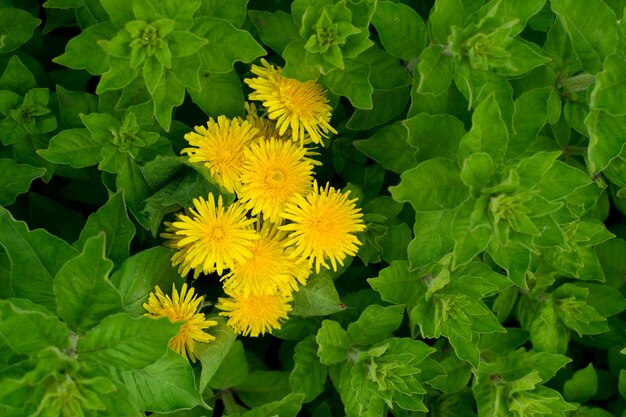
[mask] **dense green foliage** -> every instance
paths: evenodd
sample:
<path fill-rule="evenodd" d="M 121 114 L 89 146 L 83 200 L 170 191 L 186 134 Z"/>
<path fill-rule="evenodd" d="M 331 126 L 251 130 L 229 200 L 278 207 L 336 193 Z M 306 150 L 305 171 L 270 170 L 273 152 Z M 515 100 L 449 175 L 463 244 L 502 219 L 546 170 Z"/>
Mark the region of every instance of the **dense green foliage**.
<path fill-rule="evenodd" d="M 167 416 L 386 416 L 529 417 L 543 415 L 587 417 L 626 417 L 626 240 L 626 0 L 293 0 L 46 0 L 0 0 L 0 416 L 141 416 L 150 411 Z M 210 191 L 233 200 L 205 171 L 179 156 L 184 134 L 220 115 L 245 117 L 244 98 L 250 90 L 242 81 L 261 56 L 284 68 L 283 76 L 320 82 L 334 107 L 332 123 L 339 133 L 321 148 L 316 177 L 358 196 L 367 226 L 358 255 L 338 271 L 321 270 L 295 295 L 290 317 L 275 334 L 256 339 L 236 336 L 222 317 L 209 331 L 217 339 L 198 347 L 200 362 L 191 363 L 166 347 L 181 325 L 145 317 L 142 305 L 156 284 L 165 289 L 185 281 L 169 263 L 173 251 L 162 246 L 162 222 Z M 206 299 L 202 312 L 217 318 L 213 305 L 222 292 L 217 277 L 187 278 Z"/>

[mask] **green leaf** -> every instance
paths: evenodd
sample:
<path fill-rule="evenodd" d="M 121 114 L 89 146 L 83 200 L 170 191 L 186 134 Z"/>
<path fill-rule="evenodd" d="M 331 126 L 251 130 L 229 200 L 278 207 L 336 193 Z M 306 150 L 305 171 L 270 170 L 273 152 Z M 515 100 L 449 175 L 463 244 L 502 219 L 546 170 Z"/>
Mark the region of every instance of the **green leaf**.
<path fill-rule="evenodd" d="M 626 369 L 622 369 L 619 373 L 619 380 L 618 387 L 620 394 L 623 398 L 626 398 Z"/>
<path fill-rule="evenodd" d="M 456 162 L 441 158 L 435 158 L 423 162 L 414 168 L 402 173 L 400 184 L 389 188 L 394 199 L 400 202 L 408 201 L 416 211 L 435 211 L 454 208 L 464 201 L 468 194 L 468 189 L 462 181 Z"/>
<path fill-rule="evenodd" d="M 69 332 L 65 324 L 44 307 L 24 299 L 0 300 L 0 334 L 3 338 L 3 342 L 16 352 L 30 355 L 49 346 L 55 346 L 62 349 L 69 347 Z"/>
<path fill-rule="evenodd" d="M 563 394 L 566 401 L 582 403 L 584 404 L 594 396 L 598 389 L 598 381 L 596 372 L 591 362 L 588 366 L 575 372 L 571 379 L 565 381 L 563 388 Z"/>
<path fill-rule="evenodd" d="M 362 109 L 372 109 L 373 105 L 372 98 L 373 88 L 369 80 L 370 69 L 368 65 L 356 60 L 345 59 L 345 69 L 335 69 L 324 76 L 324 82 L 333 94 L 347 97 L 355 108 Z"/>
<path fill-rule="evenodd" d="M 493 231 L 492 227 L 487 218 L 478 219 L 474 219 L 474 213 L 478 210 L 485 209 L 481 206 L 480 201 L 469 200 L 460 207 L 456 214 L 452 227 L 453 237 L 455 241 L 452 268 L 455 269 L 471 261 L 477 255 L 485 250 L 491 241 Z"/>
<path fill-rule="evenodd" d="M 56 90 L 61 120 L 65 127 L 73 128 L 82 127 L 83 124 L 79 114 L 90 114 L 98 111 L 98 97 L 92 94 L 84 92 L 67 90 L 58 84 Z"/>
<path fill-rule="evenodd" d="M 225 115 L 229 117 L 241 116 L 244 114 L 242 84 L 236 72 L 231 72 L 223 74 L 218 74 L 212 73 L 208 70 L 202 69 L 201 74 L 202 78 L 200 90 L 188 90 L 193 101 L 208 115 Z"/>
<path fill-rule="evenodd" d="M 288 417 L 296 417 L 300 411 L 304 396 L 303 394 L 291 393 L 279 401 L 276 401 L 262 405 L 244 413 L 243 413 L 242 417 L 271 417 L 275 416 Z"/>
<path fill-rule="evenodd" d="M 383 50 L 376 47 L 371 47 L 359 55 L 359 59 L 366 63 L 370 68 L 369 80 L 375 90 L 390 90 L 411 85 L 412 81 L 407 68 L 401 64 L 400 60 L 394 57 Z"/>
<path fill-rule="evenodd" d="M 347 332 L 352 344 L 359 346 L 367 346 L 372 345 L 382 340 L 399 327 L 402 321 L 404 314 L 404 305 L 396 305 L 387 307 L 383 307 L 378 305 L 369 305 L 363 312 L 357 321 L 349 324 Z"/>
<path fill-rule="evenodd" d="M 142 369 L 134 369 L 121 372 L 121 379 L 128 390 L 130 400 L 138 409 L 160 413 L 170 412 L 182 409 L 187 409 L 204 404 L 200 394 L 196 388 L 193 370 L 186 359 L 172 350 L 168 350 L 165 355 L 152 364 Z"/>
<path fill-rule="evenodd" d="M 454 26 L 463 27 L 464 6 L 462 0 L 436 0 L 433 8 L 432 9 L 428 20 L 429 28 L 434 40 L 441 44 L 447 44 L 449 35 L 451 34 L 451 28 Z"/>
<path fill-rule="evenodd" d="M 198 53 L 202 62 L 202 67 L 213 73 L 227 73 L 232 71 L 234 63 L 237 61 L 248 63 L 261 56 L 266 54 L 266 52 L 247 31 L 235 28 L 232 24 L 224 20 L 208 17 L 195 18 L 194 33 L 200 37 L 205 39 L 209 42 L 199 50 Z"/>
<path fill-rule="evenodd" d="M 374 90 L 372 97 L 373 108 L 371 110 L 357 109 L 347 123 L 347 128 L 355 130 L 366 130 L 383 124 L 388 121 L 393 119 L 404 111 L 408 103 L 410 94 L 408 86 L 403 86 L 390 90 Z"/>
<path fill-rule="evenodd" d="M 2 30 L 0 33 L 0 53 L 6 53 L 14 51 L 31 38 L 33 34 L 34 29 L 39 26 L 41 20 L 32 16 L 29 12 L 19 9 L 4 6 L 0 11 L 0 27 Z"/>
<path fill-rule="evenodd" d="M 318 346 L 314 336 L 310 335 L 296 345 L 293 358 L 294 362 L 294 366 L 289 376 L 289 383 L 294 393 L 300 393 L 304 394 L 303 402 L 308 402 L 312 401 L 324 392 L 325 385 L 328 371 L 326 366 L 321 364 L 317 354 Z"/>
<path fill-rule="evenodd" d="M 293 21 L 292 16 L 282 11 L 273 12 L 250 10 L 248 14 L 252 23 L 256 27 L 259 32 L 259 36 L 263 42 L 279 54 L 283 52 L 287 45 L 291 42 L 299 39 L 298 29 Z"/>
<path fill-rule="evenodd" d="M 453 248 L 454 242 L 452 235 L 452 225 L 455 215 L 455 211 L 451 210 L 440 210 L 442 211 L 422 212 L 416 212 L 415 216 L 414 233 L 414 238 L 409 244 L 407 249 L 410 266 L 410 270 L 425 266 L 430 263 L 437 260 L 448 252 Z"/>
<path fill-rule="evenodd" d="M 454 65 L 453 57 L 446 53 L 443 46 L 430 44 L 422 53 L 417 68 L 419 75 L 419 83 L 417 89 L 418 93 L 438 95 L 446 93 L 453 77 Z"/>
<path fill-rule="evenodd" d="M 443 157 L 453 160 L 457 160 L 457 153 L 461 139 L 466 133 L 463 123 L 455 117 L 449 114 L 433 115 L 422 113 L 402 121 L 408 130 L 408 144 L 419 149 L 417 157 L 420 162 L 438 157 Z"/>
<path fill-rule="evenodd" d="M 155 319 L 148 317 L 133 318 L 125 313 L 118 313 L 105 318 L 95 327 L 83 335 L 78 341 L 76 351 L 80 359 L 93 364 L 102 366 L 111 365 L 121 370 L 141 369 L 154 363 L 166 353 L 168 342 L 179 331 L 180 323 L 170 323 L 168 319 L 164 318 Z"/>
<path fill-rule="evenodd" d="M 174 251 L 161 246 L 157 246 L 138 253 L 125 260 L 118 270 L 111 276 L 111 281 L 120 292 L 124 310 L 135 317 L 145 313 L 145 310 L 142 306 L 156 285 L 165 289 L 171 288 L 172 284 L 180 282 L 180 277 L 175 268 L 171 267 L 171 257 Z"/>
<path fill-rule="evenodd" d="M 103 143 L 92 136 L 88 130 L 83 128 L 65 129 L 53 137 L 50 141 L 48 149 L 38 151 L 38 154 L 48 161 L 63 164 L 68 164 L 74 168 L 82 168 L 98 164 L 102 158 L 100 153 Z"/>
<path fill-rule="evenodd" d="M 126 22 L 131 21 L 135 14 L 132 7 L 135 2 L 131 1 L 132 2 L 117 0 L 100 0 L 101 5 L 109 16 L 111 21 L 115 26 L 119 28 L 123 28 Z"/>
<path fill-rule="evenodd" d="M 605 111 L 613 115 L 621 115 L 626 114 L 626 110 L 620 106 L 621 100 L 626 99 L 626 71 L 624 67 L 626 64 L 626 59 L 617 54 L 608 57 L 604 62 L 602 71 L 596 75 L 596 82 L 590 97 L 589 106 L 594 109 Z"/>
<path fill-rule="evenodd" d="M 332 279 L 329 273 L 322 271 L 321 273 L 308 280 L 305 286 L 301 286 L 298 291 L 293 293 L 293 306 L 291 314 L 304 317 L 329 315 L 343 310 L 342 304 Z"/>
<path fill-rule="evenodd" d="M 324 320 L 316 336 L 316 341 L 319 347 L 317 353 L 321 363 L 326 365 L 330 365 L 342 362 L 346 360 L 348 356 L 348 349 L 350 345 L 350 339 L 347 332 L 344 330 L 338 322 L 331 320 Z"/>
<path fill-rule="evenodd" d="M 0 79 L 0 90 L 7 90 L 17 94 L 23 96 L 30 90 L 37 87 L 37 83 L 35 78 L 26 65 L 25 66 L 17 55 L 13 55 L 9 60 L 3 73 Z"/>
<path fill-rule="evenodd" d="M 164 130 L 169 131 L 171 123 L 172 113 L 173 109 L 179 106 L 183 103 L 185 95 L 185 88 L 175 77 L 171 72 L 167 71 L 163 75 L 153 94 L 154 110 L 154 115 L 159 124 L 163 127 Z"/>
<path fill-rule="evenodd" d="M 385 49 L 391 54 L 400 58 L 408 61 L 419 57 L 422 51 L 427 45 L 428 38 L 426 26 L 417 12 L 407 5 L 395 3 L 391 1 L 379 1 L 376 6 L 376 10 L 373 16 L 372 21 L 380 37 L 380 40 Z"/>
<path fill-rule="evenodd" d="M 241 27 L 246 19 L 246 7 L 249 0 L 234 0 L 225 2 L 222 0 L 202 0 L 200 8 L 196 12 L 196 16 L 208 16 L 226 20 L 233 24 L 236 27 Z M 178 4 L 175 1 L 174 4 Z"/>
<path fill-rule="evenodd" d="M 242 401 L 249 407 L 257 407 L 270 402 L 280 400 L 291 392 L 291 388 L 289 382 L 289 373 L 284 371 L 265 371 L 261 370 L 250 372 L 244 381 L 237 386 L 237 394 Z"/>
<path fill-rule="evenodd" d="M 308 80 L 317 80 L 320 74 L 319 68 L 314 66 L 310 66 L 306 64 L 306 56 L 307 52 L 304 48 L 304 41 L 300 39 L 291 42 L 288 44 L 282 54 L 283 58 L 285 61 L 285 65 L 281 74 L 285 77 L 289 78 L 293 78 L 304 82 Z"/>
<path fill-rule="evenodd" d="M 232 345 L 230 349 L 213 375 L 208 384 L 209 388 L 220 389 L 224 389 L 236 387 L 244 381 L 248 375 L 249 371 L 249 367 L 245 357 L 243 345 L 241 341 L 237 340 Z"/>
<path fill-rule="evenodd" d="M 616 51 L 618 40 L 618 31 L 616 23 L 616 16 L 607 4 L 600 0 L 592 0 L 582 3 L 572 0 L 554 0 L 550 2 L 553 11 L 558 17 L 570 38 L 574 49 L 581 61 L 584 69 L 592 74 L 600 71 L 605 58 Z"/>
<path fill-rule="evenodd" d="M 13 159 L 0 159 L 0 170 L 3 174 L 0 177 L 0 205 L 8 206 L 14 203 L 17 196 L 28 191 L 32 181 L 45 175 L 45 168 L 39 168 L 24 164 L 17 164 Z"/>
<path fill-rule="evenodd" d="M 397 173 L 401 173 L 415 166 L 416 164 L 415 154 L 418 150 L 407 143 L 408 135 L 407 129 L 400 123 L 395 123 L 391 125 L 384 126 L 377 130 L 373 136 L 364 140 L 357 140 L 353 142 L 354 146 L 366 155 L 383 166 L 384 168 Z"/>
<path fill-rule="evenodd" d="M 461 169 L 460 176 L 464 183 L 472 190 L 472 194 L 478 196 L 482 188 L 489 184 L 496 169 L 495 163 L 489 153 L 482 152 L 471 153 L 463 162 L 463 165 Z"/>
<path fill-rule="evenodd" d="M 420 287 L 420 278 L 417 274 L 409 272 L 409 265 L 407 261 L 392 261 L 389 267 L 382 269 L 377 278 L 369 278 L 368 282 L 374 289 L 380 293 L 382 299 L 391 303 L 398 304 L 411 304 L 417 295 Z"/>
<path fill-rule="evenodd" d="M 0 243 L 4 248 L 11 262 L 11 285 L 15 295 L 43 305 L 53 311 L 56 310 L 53 288 L 53 278 L 66 261 L 78 255 L 77 251 L 64 241 L 50 234 L 43 229 L 29 230 L 24 222 L 16 221 L 8 210 L 0 207 Z"/>
<path fill-rule="evenodd" d="M 105 256 L 116 264 L 118 264 L 128 258 L 130 243 L 135 234 L 135 228 L 128 216 L 123 192 L 119 191 L 109 199 L 109 201 L 89 217 L 86 224 L 81 233 L 79 239 L 73 246 L 81 248 L 89 238 L 97 235 L 104 231 L 106 236 L 106 249 Z"/>
<path fill-rule="evenodd" d="M 209 343 L 202 343 L 197 346 L 198 355 L 202 365 L 199 382 L 198 383 L 200 392 L 203 392 L 214 375 L 230 351 L 235 341 L 236 336 L 232 328 L 226 324 L 226 320 L 222 317 L 212 317 L 211 319 L 217 321 L 218 325 L 210 327 L 210 334 L 216 338 Z"/>
<path fill-rule="evenodd" d="M 101 22 L 84 29 L 78 36 L 72 37 L 66 46 L 65 53 L 60 56 L 53 59 L 53 62 L 74 69 L 84 69 L 93 75 L 104 74 L 109 67 L 108 59 L 108 55 L 98 44 L 99 41 L 111 39 L 116 35 L 117 29 L 109 22 Z"/>
<path fill-rule="evenodd" d="M 68 324 L 71 328 L 79 333 L 83 333 L 96 325 L 105 317 L 122 311 L 122 300 L 120 294 L 108 279 L 108 275 L 113 267 L 113 263 L 105 257 L 105 233 L 101 233 L 86 240 L 81 254 L 66 263 L 55 276 L 54 289 L 58 313 Z"/>
<path fill-rule="evenodd" d="M 499 104 L 496 100 L 495 95 L 491 95 L 479 104 L 472 116 L 472 126 L 468 133 L 461 139 L 459 150 L 459 160 L 463 160 L 473 153 L 478 152 L 484 152 L 490 155 L 495 162 L 500 162 L 505 154 L 508 146 L 508 131 Z"/>
<path fill-rule="evenodd" d="M 593 174 L 598 173 L 606 169 L 612 161 L 620 155 L 625 147 L 623 141 L 619 139 L 621 134 L 626 130 L 626 115 L 612 115 L 607 112 L 592 109 L 585 120 L 585 124 L 588 128 L 590 140 L 588 150 L 589 168 Z"/>

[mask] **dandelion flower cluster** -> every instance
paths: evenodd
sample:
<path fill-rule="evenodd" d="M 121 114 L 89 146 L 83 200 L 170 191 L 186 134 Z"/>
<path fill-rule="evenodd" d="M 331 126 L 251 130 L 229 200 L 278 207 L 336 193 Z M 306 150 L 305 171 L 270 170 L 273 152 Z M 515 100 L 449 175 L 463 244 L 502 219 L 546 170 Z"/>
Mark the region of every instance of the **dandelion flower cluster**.
<path fill-rule="evenodd" d="M 321 86 L 313 81 L 302 82 L 294 79 L 286 78 L 281 75 L 282 69 L 275 67 L 262 58 L 262 67 L 253 65 L 251 70 L 257 77 L 243 80 L 255 91 L 248 97 L 252 100 L 259 100 L 267 110 L 269 119 L 275 120 L 280 136 L 289 129 L 293 140 L 303 142 L 307 134 L 313 143 L 322 143 L 322 137 L 327 137 L 329 132 L 338 133 L 329 123 L 332 109 L 323 93 Z"/>
<path fill-rule="evenodd" d="M 331 109 L 320 85 L 312 81 L 302 82 L 283 77 L 280 69 L 262 60 L 263 67 L 253 66 L 251 71 L 258 77 L 244 80 L 254 90 L 248 98 L 261 101 L 264 113 L 260 113 L 254 104 L 246 103 L 247 117 L 230 119 L 220 115 L 216 122 L 211 118 L 206 127 L 196 126 L 195 131 L 184 135 L 190 146 L 183 150 L 190 162 L 204 165 L 211 173 L 215 182 L 236 199 L 230 204 L 224 204 L 223 196 L 200 196 L 193 201 L 194 206 L 176 215 L 175 221 L 165 222 L 165 245 L 176 250 L 171 262 L 184 277 L 193 270 L 194 278 L 215 273 L 220 279 L 226 297 L 219 297 L 216 307 L 235 331 L 243 335 L 255 337 L 279 329 L 291 310 L 293 292 L 306 283 L 313 269 L 318 273 L 321 267 L 336 270 L 346 257 L 355 255 L 361 243 L 357 236 L 365 227 L 355 199 L 328 185 L 320 188 L 314 178 L 314 168 L 321 164 L 315 160 L 316 153 L 310 144 L 322 144 L 322 138 L 337 131 L 330 125 Z"/>
<path fill-rule="evenodd" d="M 178 334 L 171 338 L 169 342 L 169 347 L 181 355 L 195 362 L 198 357 L 196 346 L 196 342 L 206 343 L 216 338 L 203 330 L 218 324 L 213 320 L 206 320 L 204 314 L 196 312 L 203 298 L 195 295 L 193 288 L 188 289 L 186 282 L 179 293 L 173 285 L 172 296 L 165 295 L 157 285 L 154 292 L 149 295 L 148 302 L 142 305 L 148 312 L 146 316 L 154 318 L 167 317 L 172 323 L 184 322 L 180 329 Z"/>

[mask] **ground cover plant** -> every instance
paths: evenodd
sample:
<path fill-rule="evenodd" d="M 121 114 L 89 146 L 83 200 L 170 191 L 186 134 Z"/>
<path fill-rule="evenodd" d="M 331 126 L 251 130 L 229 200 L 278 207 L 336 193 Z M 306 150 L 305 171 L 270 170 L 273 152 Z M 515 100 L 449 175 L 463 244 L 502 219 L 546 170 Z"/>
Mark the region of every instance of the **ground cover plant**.
<path fill-rule="evenodd" d="M 5 416 L 335 416 L 626 417 L 626 221 L 626 0 L 293 0 L 1 0 L 0 9 L 0 415 Z"/>

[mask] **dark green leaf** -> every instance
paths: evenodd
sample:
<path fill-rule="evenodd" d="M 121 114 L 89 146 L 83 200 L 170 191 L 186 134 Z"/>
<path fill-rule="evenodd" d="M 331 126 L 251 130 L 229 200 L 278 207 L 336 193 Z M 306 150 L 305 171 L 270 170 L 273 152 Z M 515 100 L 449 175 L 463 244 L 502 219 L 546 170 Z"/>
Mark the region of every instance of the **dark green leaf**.
<path fill-rule="evenodd" d="M 49 346 L 55 346 L 62 349 L 69 347 L 69 332 L 65 324 L 61 322 L 58 318 L 45 308 L 28 300 L 22 299 L 0 300 L 0 334 L 7 345 L 15 352 L 26 354 L 32 354 Z"/>
<path fill-rule="evenodd" d="M 315 399 L 324 391 L 327 374 L 327 367 L 321 363 L 317 355 L 318 346 L 315 340 L 315 336 L 310 335 L 296 345 L 293 358 L 295 363 L 292 371 L 289 376 L 289 383 L 294 393 L 301 393 L 305 395 L 303 402 L 309 402 Z"/>
<path fill-rule="evenodd" d="M 343 310 L 342 304 L 332 279 L 327 272 L 323 271 L 321 273 L 308 280 L 305 286 L 300 287 L 298 291 L 293 293 L 293 308 L 291 313 L 295 315 L 304 317 L 315 316 L 322 316 L 332 314 Z"/>
<path fill-rule="evenodd" d="M 289 382 L 289 373 L 284 371 L 251 371 L 244 381 L 237 386 L 237 393 L 240 399 L 249 407 L 258 407 L 270 402 L 280 400 L 291 392 L 291 388 Z"/>
<path fill-rule="evenodd" d="M 238 29 L 227 21 L 210 17 L 202 17 L 195 20 L 194 33 L 200 37 L 207 40 L 208 44 L 201 48 L 198 52 L 201 59 L 203 68 L 213 73 L 227 73 L 233 71 L 233 65 L 236 61 L 240 61 L 248 63 L 252 61 L 256 58 L 265 54 L 265 51 L 247 31 Z"/>
<path fill-rule="evenodd" d="M 113 267 L 113 263 L 105 257 L 105 236 L 103 232 L 86 240 L 81 254 L 66 263 L 55 276 L 54 289 L 58 313 L 77 333 L 83 333 L 98 324 L 101 320 L 110 315 L 122 311 L 122 300 L 120 294 L 108 279 L 108 275 Z"/>
<path fill-rule="evenodd" d="M 50 234 L 43 229 L 29 230 L 24 222 L 16 221 L 6 209 L 0 207 L 0 243 L 5 249 L 11 262 L 11 285 L 16 296 L 29 299 L 34 302 L 41 304 L 55 312 L 56 308 L 53 290 L 53 278 L 66 261 L 78 255 L 77 251 L 64 241 Z"/>
<path fill-rule="evenodd" d="M 397 201 L 402 202 L 409 201 L 416 211 L 435 211 L 454 208 L 460 204 L 468 195 L 468 189 L 462 182 L 456 162 L 441 158 L 435 158 L 423 162 L 416 167 L 404 172 L 401 176 L 401 181 L 399 185 L 390 187 L 391 195 Z"/>
<path fill-rule="evenodd" d="M 250 10 L 248 13 L 250 19 L 259 32 L 259 36 L 264 43 L 273 49 L 278 53 L 282 53 L 288 44 L 293 41 L 299 39 L 298 30 L 294 23 L 291 15 L 281 11 L 274 12 Z"/>
<path fill-rule="evenodd" d="M 384 307 L 377 305 L 371 305 L 366 308 L 356 322 L 350 323 L 347 332 L 352 344 L 359 346 L 367 346 L 372 345 L 382 340 L 399 327 L 403 319 L 404 305 L 399 305 Z"/>
<path fill-rule="evenodd" d="M 615 15 L 608 5 L 600 0 L 594 0 L 583 3 L 572 0 L 554 0 L 550 2 L 552 10 L 556 13 L 572 41 L 572 46 L 581 60 L 584 69 L 591 73 L 596 73 L 600 71 L 604 59 L 616 50 L 618 35 Z"/>
<path fill-rule="evenodd" d="M 0 26 L 2 29 L 2 35 L 0 43 L 0 53 L 7 53 L 15 50 L 31 38 L 34 30 L 41 23 L 40 19 L 34 17 L 29 13 L 23 10 L 6 6 L 0 9 Z"/>
<path fill-rule="evenodd" d="M 350 345 L 350 339 L 347 332 L 344 330 L 338 322 L 331 320 L 324 320 L 316 336 L 316 341 L 319 347 L 317 353 L 321 363 L 326 365 L 330 365 L 342 362 L 346 360 L 348 356 L 348 349 Z"/>
<path fill-rule="evenodd" d="M 407 5 L 395 3 L 391 1 L 379 1 L 372 19 L 372 21 L 380 37 L 381 42 L 385 49 L 391 54 L 407 61 L 418 57 L 426 46 L 428 41 L 427 30 L 425 25 L 418 13 Z"/>
<path fill-rule="evenodd" d="M 368 65 L 356 60 L 345 60 L 345 70 L 335 69 L 324 76 L 324 83 L 334 94 L 347 97 L 355 108 L 362 109 L 372 109 L 373 105 L 372 98 L 373 88 L 369 80 L 369 76 L 370 70 Z"/>
<path fill-rule="evenodd" d="M 13 159 L 0 159 L 0 172 L 2 172 L 2 176 L 0 176 L 0 205 L 8 206 L 14 203 L 17 196 L 28 191 L 32 181 L 43 176 L 45 172 L 45 168 L 39 168 L 24 164 L 17 164 Z"/>
<path fill-rule="evenodd" d="M 172 350 L 168 350 L 158 361 L 142 369 L 134 369 L 125 371 L 120 374 L 121 378 L 129 392 L 130 399 L 138 409 L 160 413 L 170 412 L 181 409 L 187 409 L 204 404 L 199 392 L 196 388 L 193 370 L 186 359 Z"/>
<path fill-rule="evenodd" d="M 198 344 L 198 355 L 202 365 L 199 383 L 199 391 L 203 392 L 215 373 L 230 351 L 235 341 L 236 336 L 232 328 L 226 324 L 225 318 L 211 318 L 218 322 L 217 326 L 212 326 L 209 333 L 216 338 L 209 343 Z"/>
<path fill-rule="evenodd" d="M 82 168 L 94 165 L 100 162 L 102 158 L 100 153 L 103 143 L 90 134 L 89 130 L 82 128 L 75 128 L 62 131 L 51 139 L 48 149 L 41 150 L 37 153 L 50 162 L 68 164 L 74 168 Z"/>
<path fill-rule="evenodd" d="M 80 359 L 98 366 L 111 365 L 121 370 L 141 369 L 154 363 L 166 353 L 168 342 L 179 330 L 181 323 L 172 323 L 166 318 L 155 319 L 148 317 L 133 318 L 125 313 L 118 313 L 105 318 L 95 327 L 86 333 L 79 339 L 76 350 Z"/>
<path fill-rule="evenodd" d="M 37 83 L 34 76 L 22 62 L 17 55 L 13 55 L 9 60 L 3 73 L 0 79 L 0 90 L 7 90 L 17 94 L 23 96 L 30 90 L 37 87 Z"/>
<path fill-rule="evenodd" d="M 124 193 L 119 191 L 109 199 L 109 201 L 96 212 L 90 215 L 78 241 L 73 246 L 81 248 L 89 238 L 97 235 L 104 231 L 106 236 L 106 251 L 105 256 L 118 264 L 128 258 L 130 243 L 135 233 L 135 227 L 128 217 L 126 210 L 126 205 L 124 199 Z"/>
<path fill-rule="evenodd" d="M 244 354 L 244 348 L 241 341 L 237 340 L 232 345 L 230 349 L 213 375 L 208 384 L 209 387 L 216 389 L 225 389 L 237 386 L 244 382 L 248 375 L 249 371 L 249 367 Z"/>
<path fill-rule="evenodd" d="M 380 271 L 379 276 L 375 278 L 368 279 L 368 281 L 373 288 L 380 293 L 382 299 L 391 303 L 398 304 L 408 304 L 412 302 L 418 293 L 420 285 L 420 278 L 418 274 L 409 272 L 409 264 L 405 261 L 392 261 L 390 266 Z"/>
<path fill-rule="evenodd" d="M 415 154 L 418 150 L 407 143 L 407 130 L 403 124 L 395 123 L 391 125 L 382 127 L 371 138 L 363 140 L 358 140 L 353 142 L 354 146 L 366 155 L 380 164 L 386 169 L 390 170 L 397 173 L 401 173 L 415 166 L 416 164 Z"/>
<path fill-rule="evenodd" d="M 98 44 L 99 41 L 113 38 L 117 32 L 114 26 L 109 22 L 101 22 L 87 28 L 79 35 L 70 39 L 66 47 L 65 53 L 53 60 L 56 63 L 74 69 L 85 69 L 91 74 L 95 75 L 104 74 L 109 67 L 107 54 Z"/>

